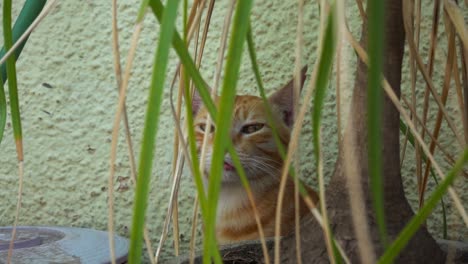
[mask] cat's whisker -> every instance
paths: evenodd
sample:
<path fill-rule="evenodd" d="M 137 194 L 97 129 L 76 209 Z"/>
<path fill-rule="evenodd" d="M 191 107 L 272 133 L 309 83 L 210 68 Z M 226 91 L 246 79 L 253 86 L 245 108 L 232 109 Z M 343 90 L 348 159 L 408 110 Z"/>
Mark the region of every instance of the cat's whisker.
<path fill-rule="evenodd" d="M 256 174 L 264 173 L 263 174 L 275 175 L 279 173 L 280 171 L 280 169 L 271 165 L 271 164 L 261 162 L 255 161 L 257 162 L 252 162 L 248 165 L 253 165 L 251 166 L 259 171 Z"/>
<path fill-rule="evenodd" d="M 273 166 L 274 164 L 278 165 L 282 165 L 283 164 L 272 159 L 267 158 L 255 157 L 257 158 L 253 159 L 255 162 L 260 163 L 267 166 L 276 167 L 282 167 L 280 166 Z"/>
<path fill-rule="evenodd" d="M 238 153 L 238 155 L 241 160 L 242 161 L 246 162 L 252 160 L 260 160 L 265 162 L 272 163 L 279 165 L 282 165 L 283 162 L 281 162 L 269 157 L 259 156 L 253 156 L 242 153 Z"/>

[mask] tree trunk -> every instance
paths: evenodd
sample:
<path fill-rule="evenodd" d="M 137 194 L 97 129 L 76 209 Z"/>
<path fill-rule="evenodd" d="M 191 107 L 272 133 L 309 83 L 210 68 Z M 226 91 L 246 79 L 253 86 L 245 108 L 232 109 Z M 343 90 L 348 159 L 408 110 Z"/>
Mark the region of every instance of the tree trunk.
<path fill-rule="evenodd" d="M 394 239 L 414 215 L 405 197 L 402 183 L 400 167 L 399 128 L 399 113 L 386 95 L 383 100 L 382 125 L 382 143 L 384 198 L 384 205 L 387 230 L 390 240 Z M 384 252 L 379 240 L 375 217 L 373 213 L 370 189 L 368 182 L 369 177 L 367 149 L 367 66 L 359 60 L 349 122 L 352 123 L 345 132 L 345 137 L 350 137 L 350 133 L 355 137 L 350 139 L 354 146 L 353 153 L 360 168 L 359 176 L 366 206 L 366 212 L 369 229 L 376 256 L 380 256 Z M 327 206 L 331 227 L 336 238 L 351 259 L 352 264 L 360 262 L 356 237 L 354 230 L 349 202 L 348 183 L 344 168 L 344 154 L 341 150 L 334 174 L 327 188 L 326 196 L 327 200 Z M 401 1 L 386 1 L 384 34 L 386 45 L 383 56 L 384 63 L 383 68 L 384 74 L 397 95 L 400 96 L 401 73 L 405 39 L 402 15 L 402 5 Z M 425 228 L 421 227 L 413 237 L 397 259 L 397 263 L 443 263 L 446 256 Z M 303 227 L 301 231 L 302 241 L 302 259 L 310 263 L 319 263 L 328 261 L 327 253 L 323 241 L 322 230 L 316 225 L 310 224 Z M 294 235 L 282 241 L 283 262 L 295 263 Z M 363 22 L 361 45 L 367 47 L 367 23 Z"/>

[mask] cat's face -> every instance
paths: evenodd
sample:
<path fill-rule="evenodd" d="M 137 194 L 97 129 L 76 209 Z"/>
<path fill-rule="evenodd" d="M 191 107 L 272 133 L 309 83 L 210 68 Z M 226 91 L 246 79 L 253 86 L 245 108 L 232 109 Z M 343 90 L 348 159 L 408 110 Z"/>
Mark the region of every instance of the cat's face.
<path fill-rule="evenodd" d="M 245 95 L 241 96 L 236 96 L 230 135 L 233 145 L 240 159 L 241 163 L 250 182 L 267 179 L 274 180 L 278 180 L 283 163 L 274 140 L 273 131 L 267 121 L 267 114 L 265 106 L 261 98 L 254 96 Z M 198 152 L 200 157 L 201 149 L 205 133 L 208 137 L 205 162 L 204 166 L 205 170 L 204 176 L 209 179 L 209 171 L 211 166 L 213 141 L 216 128 L 214 123 L 210 128 L 206 127 L 206 119 L 208 114 L 205 108 L 201 108 L 196 115 L 194 125 Z M 286 123 L 280 118 L 282 114 L 278 106 L 273 104 L 273 117 L 279 137 L 283 145 L 287 146 L 289 141 L 290 129 Z M 230 156 L 227 152 L 224 157 L 224 165 L 222 181 L 223 184 L 240 184 L 240 180 Z M 219 106 L 219 99 L 214 100 Z"/>
<path fill-rule="evenodd" d="M 261 98 L 249 95 L 240 95 L 235 98 L 232 121 L 232 126 L 230 130 L 230 137 L 249 181 L 252 185 L 258 183 L 265 185 L 279 180 L 283 163 L 273 136 L 273 130 L 267 121 L 267 110 Z M 280 140 L 283 146 L 287 147 L 289 142 L 290 132 L 292 125 L 294 115 L 293 102 L 293 81 L 291 81 L 269 97 L 268 101 L 273 113 L 272 117 Z M 216 130 L 214 123 L 211 127 L 206 127 L 206 120 L 209 115 L 207 111 L 202 105 L 199 95 L 195 94 L 193 101 L 194 126 L 198 155 L 201 156 L 201 151 L 204 136 L 207 135 L 207 145 L 204 166 L 204 174 L 205 180 L 209 180 L 209 173 L 211 166 L 214 135 Z M 224 165 L 222 181 L 222 185 L 237 185 L 241 184 L 240 180 L 230 156 L 227 152 L 224 156 Z M 306 68 L 302 69 L 301 84 L 301 88 L 305 78 Z M 217 106 L 221 103 L 218 97 L 214 99 Z"/>

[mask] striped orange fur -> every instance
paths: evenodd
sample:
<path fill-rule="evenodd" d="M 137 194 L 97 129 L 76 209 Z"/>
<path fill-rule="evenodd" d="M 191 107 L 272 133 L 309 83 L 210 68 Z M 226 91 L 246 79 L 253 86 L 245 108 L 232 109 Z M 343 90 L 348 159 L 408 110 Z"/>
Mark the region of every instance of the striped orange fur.
<path fill-rule="evenodd" d="M 273 138 L 272 130 L 267 121 L 267 114 L 265 106 L 261 98 L 249 95 L 240 95 L 235 98 L 234 114 L 232 118 L 231 138 L 235 149 L 240 159 L 250 184 L 265 236 L 270 237 L 274 236 L 275 216 L 283 162 Z M 226 152 L 224 160 L 224 168 L 221 185 L 220 199 L 218 203 L 216 228 L 217 238 L 220 243 L 228 243 L 245 240 L 254 240 L 259 238 L 259 234 L 254 216 L 254 212 L 234 167 L 231 157 Z M 269 97 L 269 102 L 273 112 L 274 122 L 281 141 L 284 145 L 288 146 L 294 113 L 293 108 L 293 85 L 292 81 Z M 214 124 L 211 128 L 204 127 L 208 112 L 200 103 L 200 99 L 196 94 L 194 98 L 195 128 L 197 147 L 200 153 L 204 135 L 208 135 L 208 145 L 204 168 L 204 176 L 205 184 L 209 179 L 209 170 L 211 166 L 211 150 L 215 129 Z M 294 230 L 295 222 L 294 182 L 288 177 L 281 216 L 281 235 L 286 235 Z M 308 213 L 308 209 L 302 199 L 299 205 L 301 217 Z M 309 194 L 316 203 L 319 197 L 312 189 L 308 188 Z M 219 106 L 219 100 L 215 97 L 215 101 Z M 303 70 L 303 80 L 305 76 L 305 70 Z"/>

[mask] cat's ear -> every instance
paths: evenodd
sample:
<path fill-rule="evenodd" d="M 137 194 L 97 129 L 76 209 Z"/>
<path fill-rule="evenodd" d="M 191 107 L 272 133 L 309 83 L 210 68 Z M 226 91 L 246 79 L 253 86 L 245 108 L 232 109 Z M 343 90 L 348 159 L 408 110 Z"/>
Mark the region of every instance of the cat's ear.
<path fill-rule="evenodd" d="M 201 108 L 203 104 L 202 98 L 201 97 L 196 88 L 192 97 L 192 110 L 193 116 L 195 116 Z M 208 92 L 211 93 L 211 87 L 207 84 L 205 82 L 206 87 L 208 88 Z"/>
<path fill-rule="evenodd" d="M 283 87 L 279 90 L 274 93 L 269 97 L 269 101 L 273 108 L 280 112 L 282 114 L 282 118 L 284 122 L 288 127 L 292 127 L 294 119 L 295 112 L 294 105 L 294 77 Z M 301 71 L 300 91 L 302 89 L 303 85 L 306 78 L 307 66 L 304 66 Z"/>
<path fill-rule="evenodd" d="M 194 117 L 197 114 L 201 107 L 203 103 L 201 98 L 197 90 L 195 89 L 192 99 L 192 113 Z"/>

